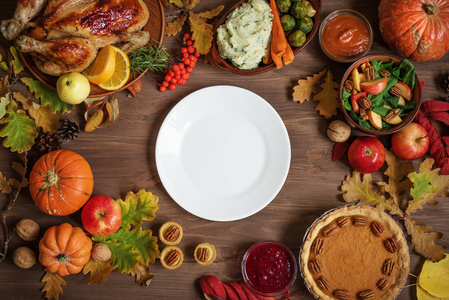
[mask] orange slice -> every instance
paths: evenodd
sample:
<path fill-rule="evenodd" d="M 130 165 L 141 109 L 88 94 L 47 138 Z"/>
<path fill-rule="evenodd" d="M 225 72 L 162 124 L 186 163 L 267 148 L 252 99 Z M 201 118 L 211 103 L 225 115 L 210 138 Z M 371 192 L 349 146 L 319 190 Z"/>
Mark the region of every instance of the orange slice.
<path fill-rule="evenodd" d="M 113 47 L 115 54 L 115 69 L 113 74 L 111 78 L 107 81 L 98 85 L 102 88 L 106 90 L 116 90 L 122 87 L 128 81 L 130 74 L 130 63 L 127 54 L 122 50 L 116 47 Z"/>
<path fill-rule="evenodd" d="M 91 83 L 96 84 L 100 84 L 104 83 L 110 79 L 114 73 L 116 61 L 116 55 L 112 45 L 108 45 L 101 49 L 97 55 L 96 59 L 94 61 L 83 73 Z"/>

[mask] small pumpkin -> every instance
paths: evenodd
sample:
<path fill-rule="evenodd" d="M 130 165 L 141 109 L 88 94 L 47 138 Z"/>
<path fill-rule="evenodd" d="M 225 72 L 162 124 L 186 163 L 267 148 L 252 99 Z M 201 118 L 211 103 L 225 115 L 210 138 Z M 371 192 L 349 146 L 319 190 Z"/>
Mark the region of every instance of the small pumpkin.
<path fill-rule="evenodd" d="M 378 8 L 379 26 L 382 37 L 389 47 L 405 57 L 415 61 L 431 61 L 439 59 L 449 51 L 449 1 L 445 0 L 410 0 L 406 1 L 388 0 L 382 0 Z"/>
<path fill-rule="evenodd" d="M 82 229 L 78 227 L 74 227 L 68 223 L 64 223 L 58 226 L 54 226 L 48 229 L 39 243 L 39 262 L 51 273 L 56 273 L 61 276 L 72 274 L 76 274 L 80 272 L 85 264 L 89 261 L 92 248 L 92 241 L 86 235 Z"/>
<path fill-rule="evenodd" d="M 78 210 L 87 202 L 91 195 L 93 188 L 93 175 L 90 167 L 88 163 L 81 155 L 69 150 L 55 150 L 41 157 L 35 164 L 30 174 L 29 185 L 30 192 L 34 202 L 40 210 L 48 214 L 63 216 L 73 213 Z"/>

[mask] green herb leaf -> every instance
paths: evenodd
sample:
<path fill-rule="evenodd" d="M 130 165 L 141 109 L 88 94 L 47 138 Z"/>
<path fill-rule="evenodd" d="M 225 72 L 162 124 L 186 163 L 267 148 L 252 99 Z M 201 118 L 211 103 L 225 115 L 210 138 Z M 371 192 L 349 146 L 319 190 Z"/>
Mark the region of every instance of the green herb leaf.
<path fill-rule="evenodd" d="M 149 43 L 145 46 L 137 50 L 129 56 L 130 64 L 130 69 L 134 72 L 139 74 L 144 72 L 148 69 L 151 73 L 158 72 L 162 72 L 169 64 L 170 60 L 170 56 L 164 46 L 159 49 L 160 44 L 155 41 L 156 45 Z"/>
<path fill-rule="evenodd" d="M 140 189 L 137 194 L 130 192 L 125 196 L 125 201 L 121 200 L 122 199 L 117 200 L 122 210 L 122 222 L 121 227 L 127 230 L 131 229 L 131 225 L 136 227 L 140 226 L 143 220 L 149 221 L 153 220 L 155 216 L 155 212 L 159 209 L 158 203 L 158 197 L 153 195 L 151 192 L 147 192 L 143 189 Z"/>

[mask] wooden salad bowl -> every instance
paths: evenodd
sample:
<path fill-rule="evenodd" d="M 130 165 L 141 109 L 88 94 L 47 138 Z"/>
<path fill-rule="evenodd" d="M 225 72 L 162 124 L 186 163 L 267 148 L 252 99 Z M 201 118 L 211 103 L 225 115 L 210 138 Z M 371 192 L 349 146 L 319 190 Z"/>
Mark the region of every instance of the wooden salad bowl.
<path fill-rule="evenodd" d="M 147 6 L 149 11 L 150 17 L 147 23 L 144 27 L 144 30 L 150 32 L 150 41 L 156 41 L 161 45 L 163 40 L 165 27 L 165 19 L 163 7 L 160 0 L 144 0 L 144 2 Z M 30 53 L 25 53 L 19 52 L 21 57 L 29 71 L 40 81 L 51 89 L 56 90 L 56 84 L 58 77 L 49 75 L 42 72 L 37 68 L 33 59 Z M 91 89 L 90 95 L 87 97 L 91 98 L 102 97 L 110 95 L 125 89 L 133 84 L 143 76 L 147 72 L 144 72 L 134 77 L 131 71 L 130 77 L 124 86 L 116 90 L 111 91 L 105 90 L 96 85 L 92 84 L 90 85 Z"/>
<path fill-rule="evenodd" d="M 230 71 L 237 74 L 244 75 L 255 75 L 263 73 L 271 70 L 275 68 L 276 66 L 274 62 L 266 65 L 262 63 L 260 63 L 259 67 L 254 69 L 246 70 L 239 69 L 233 66 L 231 62 L 219 56 L 218 48 L 216 40 L 217 36 L 217 28 L 226 22 L 228 15 L 247 0 L 241 0 L 225 13 L 217 23 L 214 29 L 214 38 L 212 47 L 211 51 L 212 59 L 216 66 L 224 70 Z M 309 43 L 315 35 L 318 29 L 320 24 L 320 20 L 321 0 L 309 0 L 313 7 L 316 11 L 314 18 L 314 25 L 312 31 L 308 35 L 305 42 L 302 46 L 298 47 L 292 49 L 295 55 L 305 48 Z"/>
<path fill-rule="evenodd" d="M 392 134 L 400 130 L 409 124 L 415 117 L 420 107 L 421 103 L 421 91 L 420 82 L 416 73 L 416 68 L 415 71 L 415 83 L 414 87 L 412 91 L 413 98 L 416 99 L 417 103 L 416 107 L 411 111 L 410 111 L 406 117 L 404 117 L 402 123 L 399 124 L 387 130 L 381 131 L 375 131 L 367 129 L 361 126 L 355 121 L 351 117 L 348 112 L 345 108 L 342 101 L 343 97 L 344 82 L 348 79 L 350 79 L 353 69 L 357 68 L 366 62 L 373 60 L 386 62 L 390 62 L 394 58 L 394 66 L 399 66 L 404 59 L 393 55 L 385 54 L 372 54 L 364 57 L 358 60 L 351 65 L 345 73 L 341 81 L 339 89 L 340 104 L 340 108 L 346 120 L 350 126 L 370 135 L 387 135 Z"/>

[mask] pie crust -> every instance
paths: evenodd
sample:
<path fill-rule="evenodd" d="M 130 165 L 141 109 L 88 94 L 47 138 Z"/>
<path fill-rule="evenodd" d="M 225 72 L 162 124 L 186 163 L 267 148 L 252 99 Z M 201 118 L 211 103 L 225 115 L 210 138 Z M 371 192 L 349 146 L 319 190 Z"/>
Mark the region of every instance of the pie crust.
<path fill-rule="evenodd" d="M 313 295 L 319 299 L 356 300 L 379 299 L 383 300 L 394 299 L 400 291 L 409 272 L 409 266 L 410 258 L 407 244 L 401 229 L 391 217 L 381 210 L 369 206 L 353 205 L 339 208 L 326 213 L 313 224 L 306 235 L 300 255 L 302 273 L 306 284 Z"/>
<path fill-rule="evenodd" d="M 206 266 L 212 264 L 216 257 L 216 250 L 214 246 L 214 245 L 207 243 L 198 244 L 194 251 L 194 257 L 197 263 L 201 265 Z"/>
<path fill-rule="evenodd" d="M 165 223 L 160 227 L 159 232 L 159 238 L 165 245 L 172 246 L 179 244 L 181 240 L 183 237 L 183 230 L 182 226 L 175 222 L 170 221 Z"/>

